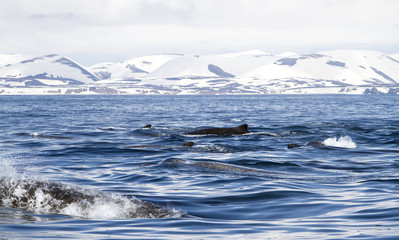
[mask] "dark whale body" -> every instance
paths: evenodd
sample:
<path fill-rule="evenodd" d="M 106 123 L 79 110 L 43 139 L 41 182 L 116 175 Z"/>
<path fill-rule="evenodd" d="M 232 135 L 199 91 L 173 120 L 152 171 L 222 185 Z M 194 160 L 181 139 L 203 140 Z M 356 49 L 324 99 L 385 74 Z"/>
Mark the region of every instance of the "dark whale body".
<path fill-rule="evenodd" d="M 249 133 L 247 124 L 243 124 L 239 126 L 232 128 L 211 128 L 194 131 L 186 133 L 186 134 L 191 135 L 215 135 L 224 136 L 237 135 Z"/>
<path fill-rule="evenodd" d="M 307 146 L 320 147 L 325 146 L 322 142 L 314 141 L 310 142 L 305 145 L 293 144 L 288 144 L 287 146 L 289 149 L 303 147 L 303 146 Z"/>
<path fill-rule="evenodd" d="M 78 216 L 88 217 L 88 211 L 96 211 L 99 206 L 103 206 L 109 204 L 112 208 L 117 207 L 123 210 L 120 217 L 129 218 L 165 218 L 176 217 L 178 212 L 170 210 L 146 201 L 142 201 L 136 198 L 129 198 L 98 191 L 86 189 L 76 186 L 46 181 L 39 181 L 31 179 L 18 179 L 6 177 L 0 177 L 0 207 L 6 207 L 48 214 L 67 214 L 66 210 L 71 207 L 79 210 Z"/>

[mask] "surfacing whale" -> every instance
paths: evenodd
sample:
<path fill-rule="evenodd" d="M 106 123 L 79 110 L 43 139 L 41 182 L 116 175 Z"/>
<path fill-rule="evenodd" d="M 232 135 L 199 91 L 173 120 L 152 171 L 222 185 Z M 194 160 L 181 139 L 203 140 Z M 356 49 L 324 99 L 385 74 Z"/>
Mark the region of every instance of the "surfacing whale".
<path fill-rule="evenodd" d="M 178 158 L 172 158 L 159 162 L 158 164 L 146 165 L 147 166 L 160 166 L 164 169 L 166 166 L 184 169 L 188 168 L 189 171 L 192 167 L 194 171 L 205 172 L 220 174 L 224 174 L 236 176 L 247 176 L 264 178 L 268 180 L 289 180 L 302 181 L 329 182 L 331 181 L 335 183 L 338 181 L 347 181 L 348 177 L 347 175 L 338 175 L 329 173 L 328 177 L 326 177 L 326 171 L 321 171 L 320 173 L 314 172 L 310 173 L 305 171 L 295 172 L 289 173 L 291 172 L 282 171 L 278 170 L 274 171 L 272 170 L 258 169 L 251 167 L 242 166 L 234 164 L 219 162 L 220 161 L 198 160 L 186 160 Z M 299 165 L 297 169 L 302 169 Z"/>
<path fill-rule="evenodd" d="M 174 166 L 191 166 L 209 170 L 212 171 L 218 171 L 228 173 L 232 173 L 246 175 L 259 176 L 273 178 L 290 177 L 289 174 L 259 169 L 231 164 L 227 163 L 212 161 L 199 160 L 195 161 L 191 160 L 186 160 L 178 158 L 173 158 L 164 160 L 160 163 L 161 165 Z"/>
<path fill-rule="evenodd" d="M 305 146 L 319 147 L 326 146 L 326 145 L 321 142 L 315 141 L 311 141 L 313 142 L 310 142 L 304 145 L 294 144 L 289 144 L 288 143 L 287 148 L 291 149 L 293 148 L 297 148 Z"/>
<path fill-rule="evenodd" d="M 186 134 L 191 135 L 217 135 L 222 136 L 237 135 L 249 133 L 247 124 L 242 124 L 242 125 L 232 128 L 211 128 L 194 131 L 186 133 Z"/>
<path fill-rule="evenodd" d="M 183 213 L 176 210 L 170 210 L 146 201 L 142 201 L 136 198 L 129 198 L 118 195 L 92 190 L 85 189 L 81 187 L 59 183 L 44 181 L 38 181 L 31 179 L 17 179 L 9 177 L 0 177 L 0 206 L 47 214 L 64 214 L 74 216 L 94 218 L 169 218 L 182 217 Z"/>

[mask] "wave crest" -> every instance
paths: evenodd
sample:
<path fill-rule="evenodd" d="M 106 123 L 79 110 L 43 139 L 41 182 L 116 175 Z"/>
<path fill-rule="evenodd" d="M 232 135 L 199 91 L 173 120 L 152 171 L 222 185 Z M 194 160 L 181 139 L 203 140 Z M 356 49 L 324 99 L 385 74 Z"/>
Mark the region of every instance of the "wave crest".
<path fill-rule="evenodd" d="M 337 139 L 336 137 L 330 138 L 325 139 L 322 143 L 326 146 L 336 147 L 345 148 L 357 148 L 357 145 L 352 140 L 349 136 L 343 136 Z"/>

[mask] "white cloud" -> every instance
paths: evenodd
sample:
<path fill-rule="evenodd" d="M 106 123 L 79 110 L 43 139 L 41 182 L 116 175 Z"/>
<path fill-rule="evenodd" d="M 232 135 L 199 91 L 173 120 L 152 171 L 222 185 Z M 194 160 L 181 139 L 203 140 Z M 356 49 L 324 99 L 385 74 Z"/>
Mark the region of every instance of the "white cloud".
<path fill-rule="evenodd" d="M 108 0 L 18 0 L 14 1 L 0 0 L 0 48 L 2 52 L 10 52 L 35 54 L 58 53 L 63 54 L 88 64 L 100 61 L 116 61 L 140 55 L 162 52 L 205 53 L 218 53 L 228 51 L 237 51 L 258 48 L 267 52 L 294 51 L 300 52 L 339 48 L 364 48 L 388 52 L 399 52 L 399 19 L 396 15 L 399 11 L 399 1 L 393 0 L 254 0 L 129 0 Z"/>

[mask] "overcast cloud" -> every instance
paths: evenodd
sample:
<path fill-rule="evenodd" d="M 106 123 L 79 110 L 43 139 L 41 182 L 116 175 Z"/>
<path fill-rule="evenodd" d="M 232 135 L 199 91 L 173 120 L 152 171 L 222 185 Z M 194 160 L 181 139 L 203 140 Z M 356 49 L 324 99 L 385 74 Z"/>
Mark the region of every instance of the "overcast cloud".
<path fill-rule="evenodd" d="M 15 53 L 39 55 L 53 53 L 61 54 L 87 65 L 105 61 L 117 62 L 138 56 L 157 53 L 215 54 L 219 53 L 258 49 L 274 54 L 286 51 L 305 52 L 339 49 L 364 49 L 381 51 L 387 53 L 399 53 L 399 1 L 394 0 L 178 0 L 13 0 L 0 0 L 0 48 L 2 53 Z"/>

